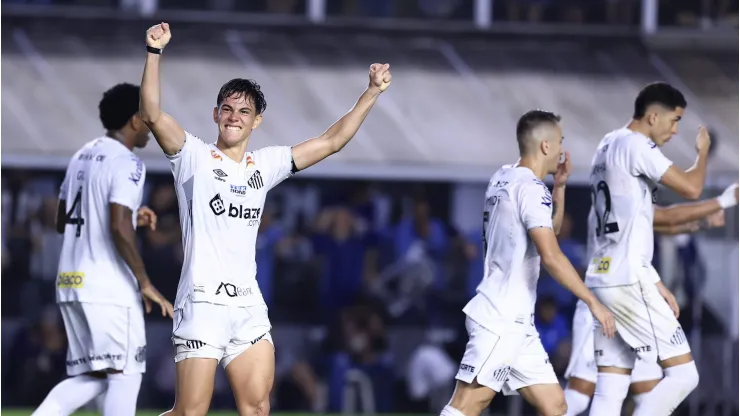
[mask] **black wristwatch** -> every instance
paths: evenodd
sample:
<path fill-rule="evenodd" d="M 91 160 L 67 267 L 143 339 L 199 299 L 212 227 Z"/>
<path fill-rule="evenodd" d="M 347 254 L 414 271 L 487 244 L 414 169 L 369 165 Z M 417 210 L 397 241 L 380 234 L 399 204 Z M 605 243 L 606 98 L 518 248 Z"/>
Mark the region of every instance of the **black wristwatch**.
<path fill-rule="evenodd" d="M 160 48 L 155 48 L 148 45 L 145 47 L 147 48 L 147 52 L 150 53 L 160 55 L 162 54 L 162 49 Z"/>

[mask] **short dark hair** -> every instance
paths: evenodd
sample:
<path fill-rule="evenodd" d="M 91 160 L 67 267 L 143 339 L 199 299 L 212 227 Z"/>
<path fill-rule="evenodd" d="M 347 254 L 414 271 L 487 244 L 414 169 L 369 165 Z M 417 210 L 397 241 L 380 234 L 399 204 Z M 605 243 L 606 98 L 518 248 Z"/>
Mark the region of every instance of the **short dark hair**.
<path fill-rule="evenodd" d="M 639 119 L 645 116 L 648 106 L 657 104 L 674 111 L 677 108 L 686 108 L 687 102 L 685 98 L 681 92 L 669 84 L 662 82 L 654 82 L 644 87 L 640 92 L 634 102 L 634 108 L 633 119 Z"/>
<path fill-rule="evenodd" d="M 233 95 L 242 96 L 252 99 L 257 114 L 261 114 L 266 110 L 267 104 L 260 86 L 256 81 L 249 79 L 236 78 L 229 81 L 222 86 L 217 97 L 217 107 L 221 105 L 225 99 Z"/>
<path fill-rule="evenodd" d="M 552 112 L 541 110 L 531 110 L 520 117 L 516 129 L 516 135 L 520 153 L 524 153 L 526 139 L 529 137 L 533 130 L 542 125 L 548 123 L 553 125 L 557 125 L 562 117 Z"/>
<path fill-rule="evenodd" d="M 99 116 L 104 129 L 113 131 L 122 129 L 135 114 L 139 112 L 139 103 L 140 87 L 129 83 L 120 83 L 105 91 L 99 105 Z"/>

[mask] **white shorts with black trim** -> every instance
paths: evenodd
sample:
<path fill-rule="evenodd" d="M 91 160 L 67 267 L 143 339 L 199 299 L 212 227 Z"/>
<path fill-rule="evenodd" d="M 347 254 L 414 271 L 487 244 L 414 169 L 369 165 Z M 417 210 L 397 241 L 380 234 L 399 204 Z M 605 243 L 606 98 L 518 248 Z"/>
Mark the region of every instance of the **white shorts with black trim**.
<path fill-rule="evenodd" d="M 615 318 L 617 333 L 614 338 L 606 338 L 598 329 L 594 334 L 594 341 L 596 365 L 631 369 L 635 367 L 637 353 L 655 354 L 658 362 L 692 352 L 681 326 L 668 304 L 660 294 L 656 285 L 652 283 L 639 282 L 631 285 L 591 289 L 595 295 L 613 314 Z"/>
<path fill-rule="evenodd" d="M 522 332 L 502 331 L 502 335 L 497 334 L 483 327 L 468 317 L 465 322 L 469 338 L 456 379 L 471 384 L 475 379 L 480 384 L 498 392 L 503 391 L 505 395 L 515 394 L 518 389 L 538 384 L 558 384 L 558 380 L 551 365 L 547 354 L 543 347 L 538 334 L 529 334 Z"/>
<path fill-rule="evenodd" d="M 176 348 L 175 363 L 190 358 L 208 358 L 215 359 L 221 363 L 224 368 L 240 354 L 262 339 L 274 344 L 270 332 L 271 328 L 266 305 L 260 305 L 245 307 L 219 305 L 205 302 L 193 302 L 189 300 L 180 308 L 175 310 L 173 326 L 173 343 Z"/>
<path fill-rule="evenodd" d="M 67 374 L 73 376 L 96 371 L 114 370 L 121 371 L 125 374 L 135 374 L 144 373 L 146 368 L 146 337 L 142 304 L 132 307 L 99 303 L 75 302 L 61 302 L 59 306 L 68 339 Z"/>

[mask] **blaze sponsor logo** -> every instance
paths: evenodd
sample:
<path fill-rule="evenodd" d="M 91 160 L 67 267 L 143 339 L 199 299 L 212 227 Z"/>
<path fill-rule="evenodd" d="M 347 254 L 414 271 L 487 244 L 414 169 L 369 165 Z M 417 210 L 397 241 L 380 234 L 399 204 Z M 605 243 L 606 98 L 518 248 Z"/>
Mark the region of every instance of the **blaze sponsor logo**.
<path fill-rule="evenodd" d="M 84 287 L 84 272 L 63 272 L 58 275 L 57 282 L 57 287 L 61 289 L 76 289 Z"/>

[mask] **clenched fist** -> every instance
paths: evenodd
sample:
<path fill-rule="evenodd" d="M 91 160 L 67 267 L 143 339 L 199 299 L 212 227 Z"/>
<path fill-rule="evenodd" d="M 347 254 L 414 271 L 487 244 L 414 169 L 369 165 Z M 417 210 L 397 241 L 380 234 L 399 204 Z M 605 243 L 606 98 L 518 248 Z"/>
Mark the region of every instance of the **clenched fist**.
<path fill-rule="evenodd" d="M 149 28 L 146 33 L 146 44 L 151 47 L 155 48 L 162 49 L 168 44 L 171 38 L 171 34 L 170 29 L 168 23 L 163 23 L 155 25 Z"/>
<path fill-rule="evenodd" d="M 708 131 L 705 126 L 700 126 L 698 134 L 696 140 L 696 148 L 697 152 L 702 153 L 707 153 L 711 144 L 711 139 Z"/>
<path fill-rule="evenodd" d="M 388 64 L 381 64 L 375 63 L 370 66 L 369 75 L 370 83 L 369 88 L 377 88 L 381 92 L 385 91 L 391 83 L 392 76 L 389 67 L 391 66 Z"/>

